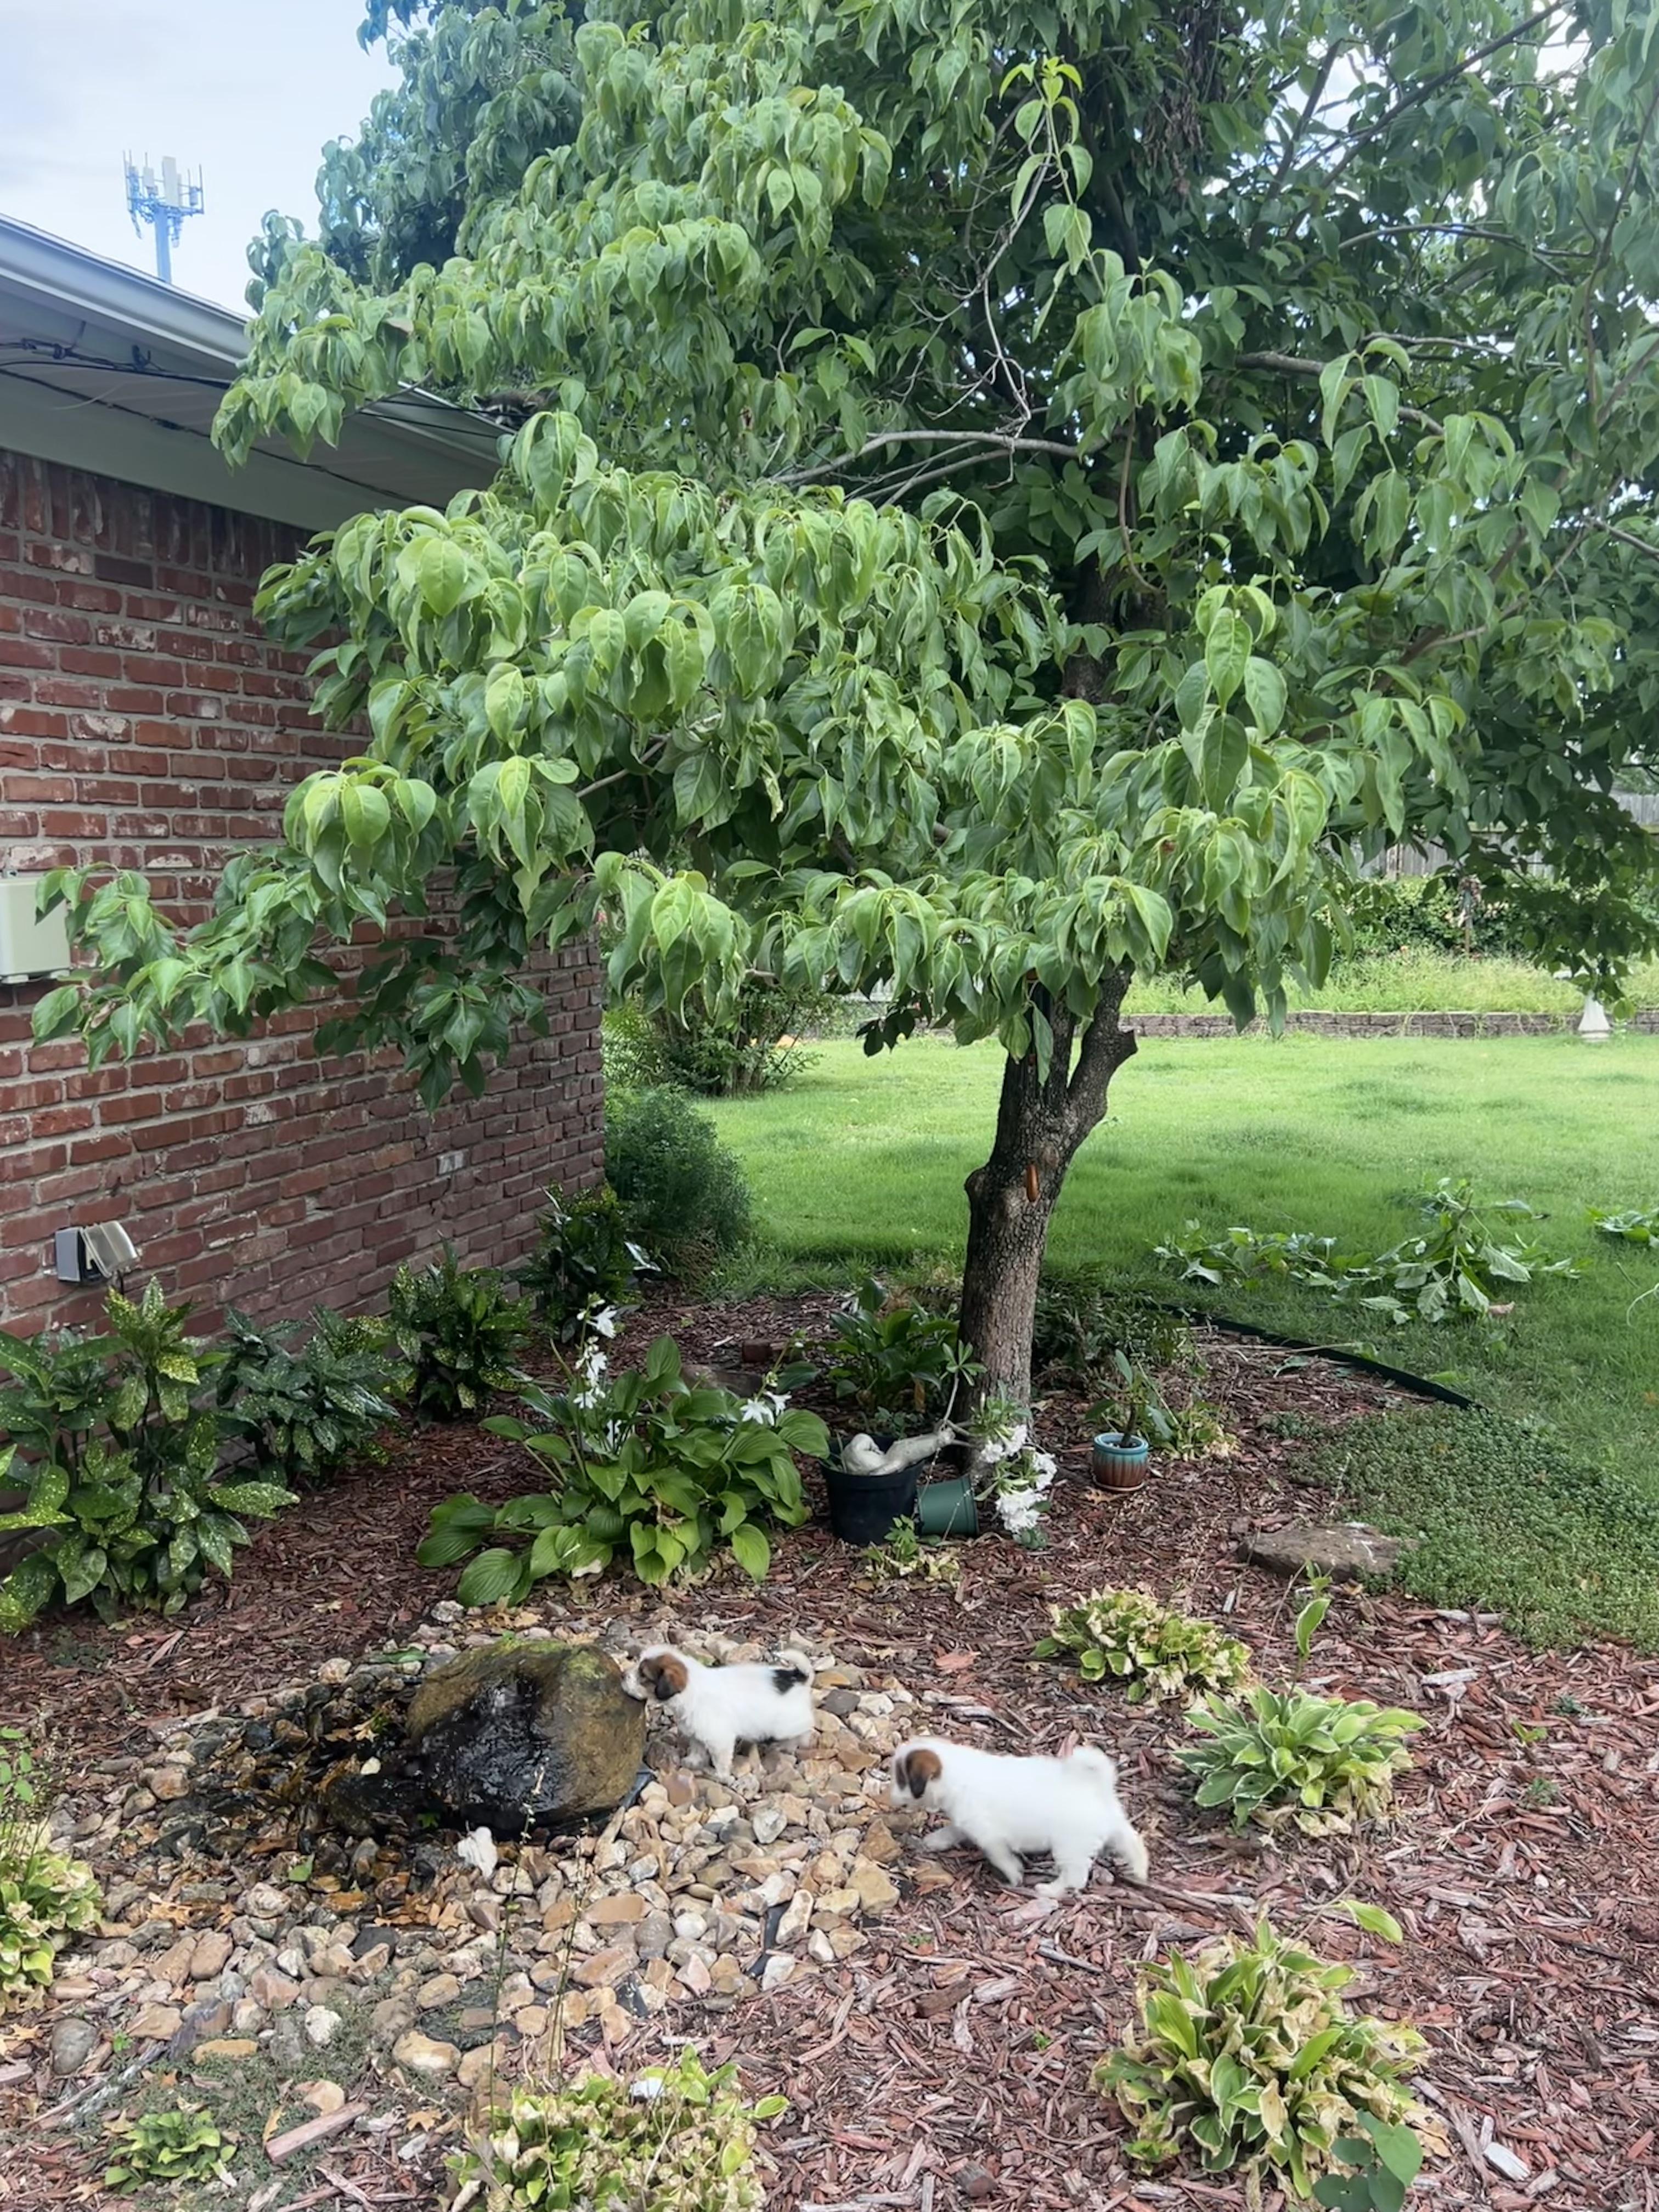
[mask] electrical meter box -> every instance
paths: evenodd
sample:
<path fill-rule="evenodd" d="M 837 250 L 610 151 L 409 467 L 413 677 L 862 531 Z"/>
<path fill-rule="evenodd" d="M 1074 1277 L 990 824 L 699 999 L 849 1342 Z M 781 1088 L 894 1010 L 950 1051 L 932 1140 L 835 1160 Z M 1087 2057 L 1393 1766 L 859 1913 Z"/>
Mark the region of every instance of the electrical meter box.
<path fill-rule="evenodd" d="M 40 879 L 39 876 L 0 874 L 0 983 L 38 980 L 67 973 L 70 967 L 66 911 L 61 905 L 43 919 L 36 915 L 36 903 Z"/>

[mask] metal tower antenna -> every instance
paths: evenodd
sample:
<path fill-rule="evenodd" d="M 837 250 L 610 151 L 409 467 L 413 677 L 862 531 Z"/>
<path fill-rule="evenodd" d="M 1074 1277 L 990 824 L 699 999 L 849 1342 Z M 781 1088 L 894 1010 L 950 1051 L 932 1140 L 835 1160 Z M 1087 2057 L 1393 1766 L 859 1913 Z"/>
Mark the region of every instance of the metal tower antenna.
<path fill-rule="evenodd" d="M 124 158 L 129 210 L 137 233 L 148 222 L 154 229 L 157 276 L 164 283 L 172 283 L 171 247 L 180 237 L 185 219 L 204 211 L 204 201 L 199 169 L 192 179 L 189 172 L 181 173 L 173 157 L 163 157 L 159 180 L 147 155 L 141 170 L 130 154 Z"/>

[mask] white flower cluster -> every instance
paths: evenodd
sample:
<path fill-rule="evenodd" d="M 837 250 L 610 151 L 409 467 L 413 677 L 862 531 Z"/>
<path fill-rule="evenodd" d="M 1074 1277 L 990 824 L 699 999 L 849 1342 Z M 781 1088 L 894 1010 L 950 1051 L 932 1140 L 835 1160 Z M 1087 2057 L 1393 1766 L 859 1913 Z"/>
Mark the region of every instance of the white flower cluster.
<path fill-rule="evenodd" d="M 740 1406 L 738 1418 L 741 1421 L 767 1426 L 774 1426 L 790 1402 L 787 1395 L 770 1389 L 764 1389 Z"/>
<path fill-rule="evenodd" d="M 1017 1423 L 1006 1446 L 998 1439 L 984 1448 L 994 1468 L 994 1496 L 997 1515 L 1007 1534 L 1023 1540 L 1033 1535 L 1041 1527 L 1049 1504 L 1048 1492 L 1058 1470 L 1054 1456 L 1028 1442 L 1025 1425 Z"/>

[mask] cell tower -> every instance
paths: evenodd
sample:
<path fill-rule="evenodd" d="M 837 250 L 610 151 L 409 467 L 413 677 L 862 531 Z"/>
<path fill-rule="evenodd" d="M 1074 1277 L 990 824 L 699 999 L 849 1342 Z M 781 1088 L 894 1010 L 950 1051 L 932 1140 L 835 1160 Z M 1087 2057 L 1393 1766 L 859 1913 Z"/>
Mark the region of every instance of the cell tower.
<path fill-rule="evenodd" d="M 141 233 L 146 222 L 154 228 L 156 272 L 162 283 L 172 283 L 171 246 L 180 238 L 184 220 L 204 211 L 204 201 L 199 170 L 193 179 L 187 172 L 182 175 L 173 157 L 163 158 L 159 181 L 147 155 L 142 171 L 129 154 L 125 160 L 128 204 L 135 231 Z"/>

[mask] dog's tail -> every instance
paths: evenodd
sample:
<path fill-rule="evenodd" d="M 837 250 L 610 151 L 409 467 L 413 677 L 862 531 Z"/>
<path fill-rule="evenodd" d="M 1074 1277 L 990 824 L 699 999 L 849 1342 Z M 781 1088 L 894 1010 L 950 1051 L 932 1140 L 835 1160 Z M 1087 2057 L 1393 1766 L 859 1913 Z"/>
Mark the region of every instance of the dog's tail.
<path fill-rule="evenodd" d="M 1117 1770 L 1115 1761 L 1105 1753 L 1094 1747 L 1085 1745 L 1075 1749 L 1069 1756 L 1069 1763 L 1082 1769 L 1105 1788 L 1115 1791 L 1117 1779 Z"/>
<path fill-rule="evenodd" d="M 806 1654 L 796 1650 L 787 1650 L 779 1653 L 779 1664 L 775 1670 L 775 1679 L 781 1692 L 793 1686 L 797 1682 L 810 1684 L 813 1678 L 815 1671 L 811 1660 Z"/>

